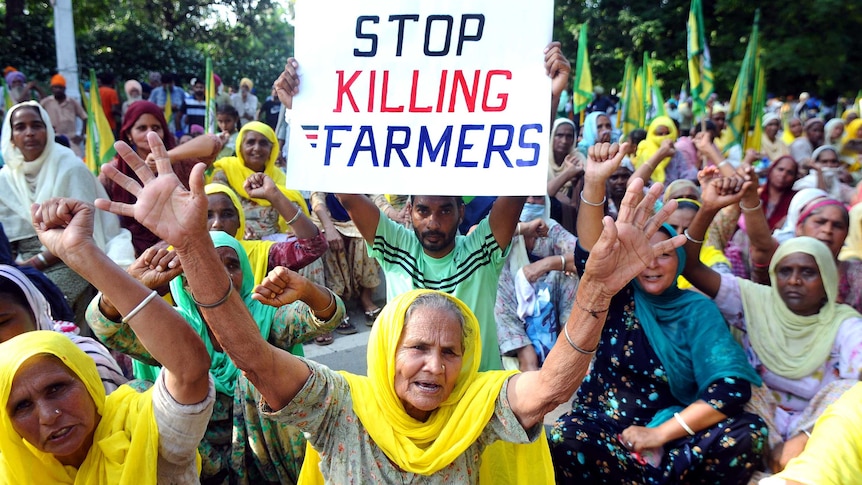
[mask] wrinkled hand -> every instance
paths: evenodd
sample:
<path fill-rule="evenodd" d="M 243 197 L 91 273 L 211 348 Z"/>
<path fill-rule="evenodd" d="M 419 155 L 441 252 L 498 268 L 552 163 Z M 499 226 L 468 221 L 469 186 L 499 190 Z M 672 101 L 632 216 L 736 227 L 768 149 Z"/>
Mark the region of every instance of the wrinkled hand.
<path fill-rule="evenodd" d="M 156 157 L 155 153 L 150 152 L 145 160 L 146 165 L 153 174 L 157 174 Z"/>
<path fill-rule="evenodd" d="M 151 247 L 144 251 L 127 269 L 127 273 L 139 281 L 148 288 L 155 289 L 167 284 L 178 275 L 182 274 L 182 267 L 178 256 L 175 251 L 164 248 Z"/>
<path fill-rule="evenodd" d="M 530 283 L 534 283 L 540 278 L 548 273 L 544 263 L 540 260 L 529 264 L 523 267 L 524 276 Z"/>
<path fill-rule="evenodd" d="M 330 225 L 330 227 L 326 229 L 324 235 L 331 251 L 340 251 L 344 250 L 345 246 L 344 241 L 340 233 L 334 226 Z"/>
<path fill-rule="evenodd" d="M 31 213 L 33 224 L 40 241 L 51 253 L 68 263 L 70 258 L 77 256 L 87 256 L 94 251 L 98 251 L 93 235 L 95 209 L 91 204 L 74 199 L 66 198 L 51 198 L 40 204 L 32 204 Z"/>
<path fill-rule="evenodd" d="M 300 80 L 297 71 L 299 65 L 295 58 L 291 57 L 287 61 L 284 69 L 275 82 L 274 87 L 281 103 L 288 109 L 292 108 L 292 100 L 294 96 L 298 94 Z"/>
<path fill-rule="evenodd" d="M 585 175 L 590 182 L 604 184 L 619 167 L 628 147 L 628 143 L 623 143 L 622 145 L 606 143 L 601 143 L 589 147 Z"/>
<path fill-rule="evenodd" d="M 561 43 L 556 41 L 549 44 L 544 50 L 544 59 L 546 71 L 552 82 L 552 95 L 559 96 L 562 92 L 568 86 L 571 69 L 569 61 L 563 54 L 561 48 Z"/>
<path fill-rule="evenodd" d="M 726 177 L 720 175 L 717 167 L 709 167 L 698 172 L 698 179 L 702 188 L 701 198 L 704 208 L 710 210 L 718 210 L 740 201 L 745 193 L 745 189 L 750 189 L 753 183 L 756 191 L 756 183 L 745 179 L 741 176 Z"/>
<path fill-rule="evenodd" d="M 252 296 L 253 299 L 270 306 L 276 307 L 280 307 L 303 299 L 311 282 L 297 273 L 286 268 L 280 266 L 273 269 L 260 284 L 255 287 Z"/>
<path fill-rule="evenodd" d="M 576 154 L 568 154 L 565 158 L 563 164 L 563 171 L 566 175 L 569 180 L 573 179 L 584 173 L 583 159 Z"/>
<path fill-rule="evenodd" d="M 603 285 L 609 296 L 613 296 L 651 263 L 659 255 L 670 252 L 684 244 L 686 239 L 682 234 L 652 245 L 650 239 L 661 225 L 675 211 L 677 204 L 674 200 L 669 201 L 655 216 L 651 217 L 655 202 L 663 194 L 663 185 L 659 183 L 653 185 L 645 197 L 643 193 L 643 180 L 637 177 L 627 188 L 616 223 L 609 215 L 602 219 L 603 229 L 588 258 L 583 279 L 589 278 L 593 281 Z"/>
<path fill-rule="evenodd" d="M 254 173 L 245 180 L 243 187 L 244 189 L 251 198 L 265 199 L 272 202 L 273 191 L 278 191 L 278 188 L 272 179 L 264 173 Z"/>
<path fill-rule="evenodd" d="M 661 432 L 658 431 L 658 428 L 648 428 L 640 426 L 631 426 L 622 431 L 620 438 L 623 445 L 632 451 L 640 453 L 645 450 L 659 447 L 664 445 L 666 441 Z"/>
<path fill-rule="evenodd" d="M 547 237 L 549 229 L 544 220 L 540 218 L 537 218 L 530 221 L 520 223 L 521 235 L 527 238 L 527 237 L 540 238 Z"/>
<path fill-rule="evenodd" d="M 155 155 L 158 173 L 158 178 L 153 174 L 141 158 L 124 142 L 116 142 L 114 146 L 119 154 L 133 169 L 143 183 L 143 188 L 139 183 L 123 174 L 111 165 L 103 165 L 103 172 L 112 180 L 137 198 L 136 204 L 128 204 L 101 199 L 96 199 L 96 207 L 123 216 L 132 217 L 160 238 L 178 249 L 183 248 L 191 241 L 207 239 L 207 215 L 208 201 L 204 191 L 203 174 L 206 165 L 199 163 L 193 168 L 189 182 L 192 191 L 186 190 L 174 173 L 164 145 L 156 133 L 150 132 L 147 137 L 151 150 Z"/>

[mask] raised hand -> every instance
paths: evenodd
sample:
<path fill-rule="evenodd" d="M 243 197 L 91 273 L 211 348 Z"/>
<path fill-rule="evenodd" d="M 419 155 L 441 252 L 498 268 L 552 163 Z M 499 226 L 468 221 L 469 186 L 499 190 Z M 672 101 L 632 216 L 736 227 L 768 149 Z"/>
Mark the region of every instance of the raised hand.
<path fill-rule="evenodd" d="M 614 295 L 651 263 L 657 255 L 673 251 L 685 243 L 686 239 L 682 235 L 651 245 L 650 239 L 661 225 L 675 211 L 677 204 L 674 200 L 669 201 L 655 216 L 651 217 L 655 203 L 663 194 L 663 186 L 659 183 L 653 185 L 645 197 L 643 193 L 643 179 L 636 179 L 628 187 L 615 223 L 609 215 L 602 219 L 603 229 L 599 238 L 593 246 L 585 268 L 584 277 L 603 285 L 610 296 Z"/>
<path fill-rule="evenodd" d="M 264 173 L 254 173 L 245 180 L 243 187 L 244 189 L 251 198 L 264 199 L 272 202 L 273 191 L 278 192 L 278 188 L 272 179 Z"/>
<path fill-rule="evenodd" d="M 606 143 L 601 143 L 589 147 L 586 167 L 585 172 L 585 176 L 588 183 L 599 184 L 603 187 L 605 183 L 619 166 L 626 153 L 628 147 L 628 143 L 623 143 L 622 145 Z"/>
<path fill-rule="evenodd" d="M 260 284 L 255 287 L 252 298 L 270 306 L 277 307 L 283 306 L 302 299 L 312 285 L 310 281 L 297 273 L 286 268 L 280 266 L 273 269 Z"/>
<path fill-rule="evenodd" d="M 114 145 L 118 153 L 133 169 L 143 183 L 143 187 L 134 180 L 121 173 L 110 165 L 103 166 L 103 172 L 112 180 L 137 198 L 137 203 L 128 204 L 101 199 L 96 199 L 96 207 L 123 216 L 132 217 L 166 242 L 178 248 L 185 247 L 188 241 L 207 237 L 207 212 L 208 202 L 204 191 L 203 174 L 206 165 L 199 163 L 193 169 L 189 181 L 191 191 L 186 190 L 173 171 L 165 146 L 157 134 L 150 132 L 148 136 L 151 152 L 155 154 L 158 177 L 153 174 L 141 158 L 124 142 L 120 141 Z"/>
<path fill-rule="evenodd" d="M 665 158 L 674 156 L 676 152 L 674 145 L 674 141 L 670 139 L 664 139 L 661 143 L 659 148 L 657 152 L 657 158 L 662 161 Z"/>
<path fill-rule="evenodd" d="M 563 171 L 566 175 L 569 180 L 573 179 L 580 175 L 584 173 L 584 168 L 582 159 L 576 154 L 568 154 L 565 158 L 563 164 Z"/>
<path fill-rule="evenodd" d="M 569 61 L 563 54 L 561 48 L 561 43 L 556 41 L 549 44 L 544 51 L 544 58 L 546 71 L 552 82 L 552 92 L 555 96 L 559 96 L 562 92 L 568 86 L 571 69 Z"/>
<path fill-rule="evenodd" d="M 295 58 L 291 57 L 287 61 L 284 69 L 275 82 L 273 86 L 276 90 L 279 99 L 284 106 L 289 109 L 292 108 L 292 99 L 299 91 L 299 85 L 300 81 L 297 72 L 299 65 Z"/>
<path fill-rule="evenodd" d="M 86 256 L 93 251 L 99 251 L 93 236 L 95 208 L 90 204 L 75 199 L 61 198 L 51 198 L 40 204 L 34 204 L 31 208 L 31 214 L 34 227 L 41 242 L 51 253 L 67 262 L 75 256 Z"/>
<path fill-rule="evenodd" d="M 155 289 L 167 284 L 174 278 L 182 273 L 182 267 L 178 256 L 175 251 L 164 248 L 151 247 L 144 251 L 127 269 L 129 274 L 148 288 Z"/>
<path fill-rule="evenodd" d="M 717 210 L 740 201 L 744 194 L 744 190 L 750 188 L 753 183 L 756 191 L 756 183 L 746 179 L 741 176 L 726 177 L 720 175 L 717 167 L 709 167 L 698 172 L 698 179 L 702 189 L 701 198 L 703 203 L 703 207 L 708 210 Z"/>
<path fill-rule="evenodd" d="M 536 238 L 547 237 L 549 229 L 544 220 L 540 218 L 537 218 L 530 221 L 520 223 L 520 234 L 525 237 L 532 237 Z"/>

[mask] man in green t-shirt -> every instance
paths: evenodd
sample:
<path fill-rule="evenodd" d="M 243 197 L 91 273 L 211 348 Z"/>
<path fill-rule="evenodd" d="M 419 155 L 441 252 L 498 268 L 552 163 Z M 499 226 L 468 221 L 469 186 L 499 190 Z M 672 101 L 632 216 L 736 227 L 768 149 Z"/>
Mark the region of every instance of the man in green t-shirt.
<path fill-rule="evenodd" d="M 408 204 L 413 226 L 412 231 L 386 217 L 370 199 L 363 195 L 339 194 L 338 197 L 368 245 L 369 254 L 376 259 L 383 269 L 386 277 L 387 296 L 389 300 L 406 291 L 419 288 L 440 290 L 452 294 L 466 303 L 476 314 L 482 333 L 482 357 L 479 370 L 501 369 L 494 311 L 498 281 L 526 197 L 498 197 L 489 215 L 467 236 L 458 235 L 458 227 L 464 217 L 464 204 L 460 197 L 448 196 L 412 196 Z"/>

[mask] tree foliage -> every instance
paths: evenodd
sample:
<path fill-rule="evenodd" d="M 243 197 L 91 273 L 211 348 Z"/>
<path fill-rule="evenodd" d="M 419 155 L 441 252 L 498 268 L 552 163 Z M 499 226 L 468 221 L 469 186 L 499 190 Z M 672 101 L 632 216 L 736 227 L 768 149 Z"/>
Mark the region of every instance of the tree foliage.
<path fill-rule="evenodd" d="M 755 9 L 760 8 L 762 13 L 760 27 L 768 90 L 779 95 L 797 95 L 802 91 L 810 91 L 828 99 L 841 95 L 854 95 L 862 86 L 862 52 L 854 48 L 851 39 L 858 38 L 862 19 L 862 3 L 833 0 L 782 3 L 780 7 L 763 0 L 703 0 L 703 6 L 707 40 L 711 51 L 717 91 L 722 98 L 729 98 L 751 30 Z M 574 60 L 579 27 L 589 20 L 589 46 L 594 83 L 610 87 L 620 87 L 626 56 L 639 61 L 645 52 L 654 53 L 656 76 L 663 81 L 663 92 L 678 91 L 688 77 L 686 62 L 686 23 L 690 2 L 679 0 L 556 0 L 554 36 L 563 43 L 564 51 Z"/>
<path fill-rule="evenodd" d="M 279 3 L 270 0 L 128 0 L 121 2 L 102 0 L 75 0 L 73 4 L 78 64 L 82 74 L 93 68 L 98 72 L 110 71 L 116 74 L 119 81 L 132 78 L 145 80 L 149 71 L 177 73 L 184 84 L 204 74 L 206 56 L 212 56 L 215 71 L 227 85 L 237 86 L 243 76 L 252 79 L 259 88 L 257 92 L 262 97 L 269 94 L 268 87 L 282 70 L 285 61 L 293 52 L 292 26 L 285 20 L 286 15 Z M 44 81 L 56 70 L 56 60 L 52 8 L 48 2 L 25 0 L 21 10 L 10 1 L 8 13 L 0 4 L 0 13 L 7 16 L 4 29 L 0 36 L 0 50 L 3 54 L 2 65 L 13 65 L 33 79 Z"/>

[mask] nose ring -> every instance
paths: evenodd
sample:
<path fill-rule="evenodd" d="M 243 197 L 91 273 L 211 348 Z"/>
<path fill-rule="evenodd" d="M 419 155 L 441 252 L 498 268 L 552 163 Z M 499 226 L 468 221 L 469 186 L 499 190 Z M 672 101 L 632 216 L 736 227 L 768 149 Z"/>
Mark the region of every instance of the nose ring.
<path fill-rule="evenodd" d="M 445 371 L 445 364 L 441 364 L 442 370 L 444 373 Z"/>
<path fill-rule="evenodd" d="M 54 413 L 57 415 L 61 414 L 61 411 L 59 409 L 55 409 Z"/>

